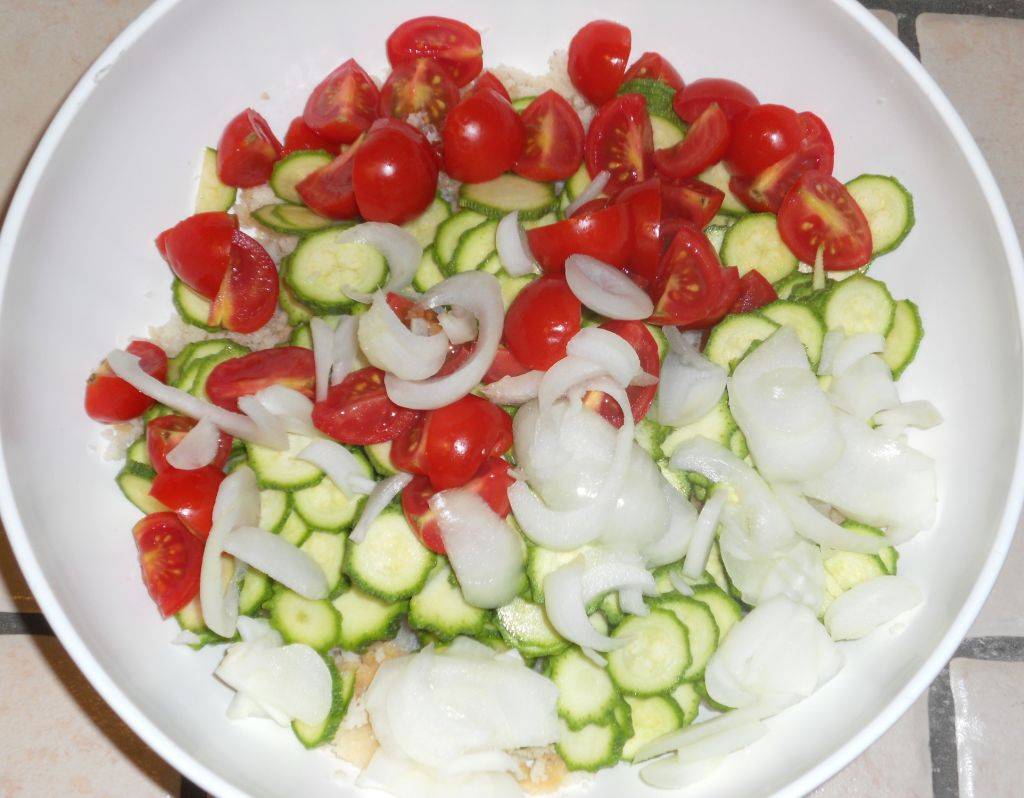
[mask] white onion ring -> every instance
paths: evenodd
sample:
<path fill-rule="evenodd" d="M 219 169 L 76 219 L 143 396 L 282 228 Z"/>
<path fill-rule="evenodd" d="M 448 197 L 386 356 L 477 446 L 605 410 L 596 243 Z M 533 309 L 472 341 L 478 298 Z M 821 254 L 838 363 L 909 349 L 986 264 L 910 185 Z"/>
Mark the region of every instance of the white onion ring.
<path fill-rule="evenodd" d="M 334 331 L 332 341 L 332 360 L 330 380 L 330 386 L 339 384 L 354 369 L 359 353 L 357 336 L 358 320 L 355 316 L 348 315 L 342 317 Z"/>
<path fill-rule="evenodd" d="M 705 759 L 692 763 L 685 763 L 680 761 L 678 753 L 649 763 L 640 770 L 640 777 L 646 784 L 657 789 L 670 790 L 677 790 L 695 784 L 711 775 L 722 762 L 723 758 L 715 758 Z"/>
<path fill-rule="evenodd" d="M 705 571 L 718 524 L 725 505 L 728 500 L 728 491 L 723 488 L 713 491 L 699 514 L 687 552 L 683 568 L 683 575 L 693 579 L 699 578 Z"/>
<path fill-rule="evenodd" d="M 653 302 L 647 294 L 622 271 L 589 255 L 572 254 L 565 261 L 565 277 L 570 288 L 583 305 L 608 318 L 620 320 L 640 320 L 648 318 L 654 311 Z"/>
<path fill-rule="evenodd" d="M 186 470 L 193 470 L 201 468 L 212 463 L 216 456 L 220 441 L 220 431 L 207 417 L 199 421 L 166 456 L 168 464 L 177 469 Z"/>
<path fill-rule="evenodd" d="M 324 571 L 309 555 L 281 537 L 258 527 L 242 526 L 231 531 L 225 538 L 224 551 L 255 568 L 303 597 L 314 600 L 326 598 L 330 589 Z"/>
<path fill-rule="evenodd" d="M 477 338 L 477 327 L 475 319 L 460 308 L 453 308 L 452 310 L 438 314 L 438 321 L 452 345 L 464 344 Z"/>
<path fill-rule="evenodd" d="M 496 404 L 507 405 L 522 405 L 536 398 L 540 387 L 544 372 L 534 370 L 520 375 L 503 377 L 499 380 L 483 387 L 481 391 L 487 399 Z"/>
<path fill-rule="evenodd" d="M 405 326 L 388 303 L 383 292 L 378 292 L 375 296 L 370 309 L 359 317 L 357 335 L 359 345 L 366 358 L 371 364 L 404 380 L 421 380 L 433 376 L 441 368 L 448 354 L 449 340 L 442 330 L 432 335 L 419 335 Z"/>
<path fill-rule="evenodd" d="M 537 397 L 540 409 L 542 413 L 550 409 L 556 401 L 567 393 L 572 387 L 608 374 L 608 369 L 602 364 L 580 357 L 573 357 L 569 356 L 561 359 L 545 372 L 540 381 Z"/>
<path fill-rule="evenodd" d="M 314 359 L 315 385 L 315 396 L 317 403 L 327 398 L 330 372 L 333 359 L 333 331 L 327 323 L 322 318 L 315 316 L 309 321 L 309 328 L 311 336 Z"/>
<path fill-rule="evenodd" d="M 265 409 L 279 420 L 287 432 L 313 438 L 322 437 L 322 433 L 314 426 L 312 420 L 313 402 L 297 390 L 279 384 L 266 387 L 253 395 Z"/>
<path fill-rule="evenodd" d="M 354 543 L 362 543 L 371 525 L 381 512 L 411 481 L 413 476 L 407 473 L 400 472 L 376 484 L 368 497 L 356 526 L 349 536 L 349 540 Z"/>
<path fill-rule="evenodd" d="M 677 569 L 672 569 L 669 573 L 669 580 L 675 590 L 682 595 L 687 596 L 691 596 L 695 594 L 692 586 L 686 582 L 681 573 Z"/>
<path fill-rule="evenodd" d="M 702 418 L 713 409 L 725 392 L 728 374 L 720 365 L 712 363 L 685 340 L 676 338 L 671 346 L 672 350 L 662 365 L 656 412 L 658 422 L 670 426 L 681 426 L 692 423 Z"/>
<path fill-rule="evenodd" d="M 499 222 L 496 232 L 496 246 L 499 258 L 505 271 L 514 276 L 523 276 L 534 272 L 537 267 L 529 247 L 528 239 L 518 220 L 518 210 L 508 214 Z"/>
<path fill-rule="evenodd" d="M 239 397 L 238 402 L 239 409 L 251 418 L 267 439 L 274 442 L 273 448 L 283 450 L 288 448 L 288 438 L 283 421 L 268 411 L 260 401 L 253 395 Z"/>
<path fill-rule="evenodd" d="M 545 611 L 549 621 L 556 631 L 566 639 L 578 645 L 602 652 L 611 651 L 624 645 L 627 641 L 614 639 L 598 632 L 587 615 L 583 597 L 582 582 L 584 567 L 579 557 L 544 577 Z"/>
<path fill-rule="evenodd" d="M 312 442 L 296 455 L 297 458 L 313 464 L 322 469 L 335 486 L 349 497 L 368 494 L 375 488 L 375 482 L 364 473 L 362 462 L 344 446 L 332 440 L 320 439 Z"/>
<path fill-rule="evenodd" d="M 567 344 L 567 355 L 582 358 L 603 366 L 606 372 L 611 378 L 624 387 L 637 383 L 642 374 L 647 385 L 652 378 L 657 383 L 657 378 L 642 371 L 639 356 L 634 348 L 623 338 L 613 332 L 596 327 L 584 327 Z"/>
<path fill-rule="evenodd" d="M 644 617 L 650 614 L 650 610 L 643 600 L 643 595 L 639 590 L 627 588 L 619 591 L 619 602 L 621 608 L 625 613 Z"/>
<path fill-rule="evenodd" d="M 818 511 L 790 485 L 777 484 L 772 486 L 775 494 L 786 513 L 792 521 L 796 532 L 805 538 L 821 546 L 852 552 L 867 554 L 874 554 L 891 543 L 888 537 L 862 534 L 843 528 Z"/>
<path fill-rule="evenodd" d="M 362 243 L 374 247 L 382 253 L 387 261 L 389 273 L 389 278 L 383 289 L 384 293 L 400 290 L 409 286 L 419 266 L 422 255 L 422 247 L 412 234 L 400 227 L 389 223 L 373 222 L 365 222 L 343 230 L 338 236 L 338 243 Z"/>
<path fill-rule="evenodd" d="M 885 341 L 881 334 L 866 332 L 846 337 L 836 345 L 830 367 L 829 373 L 836 377 L 840 376 L 858 361 L 867 355 L 879 353 L 884 351 Z"/>
<path fill-rule="evenodd" d="M 905 577 L 886 575 L 867 580 L 840 594 L 825 611 L 824 624 L 833 640 L 849 640 L 861 638 L 880 626 L 917 607 L 923 602 L 923 596 L 919 588 Z"/>
<path fill-rule="evenodd" d="M 586 561 L 581 586 L 584 603 L 588 604 L 601 595 L 620 590 L 636 590 L 639 594 L 655 595 L 657 591 L 654 578 L 642 564 L 638 557 L 632 557 L 616 552 L 609 552 L 593 561 Z"/>
<path fill-rule="evenodd" d="M 563 213 L 565 218 L 571 217 L 573 213 L 588 202 L 601 196 L 611 176 L 609 170 L 603 170 L 597 174 L 577 198 L 567 205 Z"/>
<path fill-rule="evenodd" d="M 663 326 L 662 329 L 671 350 L 675 352 L 692 351 L 698 351 L 700 343 L 701 335 L 700 331 L 682 331 L 678 327 L 670 326 Z"/>
<path fill-rule="evenodd" d="M 943 422 L 943 417 L 936 407 L 930 402 L 925 399 L 902 403 L 896 407 L 880 411 L 874 415 L 873 421 L 888 432 L 900 434 L 908 427 L 914 427 L 920 429 L 929 429 Z"/>

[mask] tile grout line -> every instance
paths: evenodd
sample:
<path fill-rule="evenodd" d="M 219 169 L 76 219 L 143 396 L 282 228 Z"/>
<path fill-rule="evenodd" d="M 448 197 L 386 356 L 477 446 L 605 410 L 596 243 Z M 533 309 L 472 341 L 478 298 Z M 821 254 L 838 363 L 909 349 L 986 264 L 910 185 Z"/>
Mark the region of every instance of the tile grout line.
<path fill-rule="evenodd" d="M 0 612 L 0 636 L 21 634 L 54 636 L 54 632 L 43 614 L 36 612 Z"/>

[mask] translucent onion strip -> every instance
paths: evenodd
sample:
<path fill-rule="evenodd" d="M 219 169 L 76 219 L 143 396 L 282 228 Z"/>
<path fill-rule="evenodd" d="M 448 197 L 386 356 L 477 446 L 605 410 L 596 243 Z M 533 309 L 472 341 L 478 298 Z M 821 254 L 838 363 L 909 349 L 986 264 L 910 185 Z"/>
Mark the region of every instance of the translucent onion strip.
<path fill-rule="evenodd" d="M 496 248 L 503 267 L 511 276 L 524 276 L 536 271 L 536 264 L 529 247 L 528 239 L 518 220 L 518 210 L 506 215 L 499 223 L 496 232 Z"/>
<path fill-rule="evenodd" d="M 166 456 L 167 462 L 174 468 L 184 470 L 194 470 L 210 464 L 215 459 L 220 443 L 220 430 L 207 417 L 197 423 Z"/>
<path fill-rule="evenodd" d="M 368 497 L 358 521 L 349 537 L 350 541 L 354 543 L 362 543 L 371 525 L 381 512 L 412 480 L 412 474 L 400 472 L 376 484 Z"/>
<path fill-rule="evenodd" d="M 620 320 L 640 320 L 648 318 L 653 312 L 654 306 L 648 294 L 620 269 L 588 255 L 572 254 L 565 261 L 565 276 L 571 290 L 586 307 L 608 318 Z"/>
<path fill-rule="evenodd" d="M 601 196 L 610 179 L 610 172 L 606 170 L 599 172 L 577 198 L 568 204 L 564 210 L 564 218 L 568 219 L 581 207 L 587 203 Z"/>

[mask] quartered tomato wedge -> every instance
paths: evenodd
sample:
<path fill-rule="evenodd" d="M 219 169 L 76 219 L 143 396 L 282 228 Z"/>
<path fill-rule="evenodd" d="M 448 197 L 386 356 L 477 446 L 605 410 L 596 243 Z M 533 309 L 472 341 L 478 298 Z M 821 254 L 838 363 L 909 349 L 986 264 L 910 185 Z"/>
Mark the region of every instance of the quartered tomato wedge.
<path fill-rule="evenodd" d="M 315 427 L 340 443 L 352 445 L 368 445 L 392 440 L 413 425 L 421 416 L 421 412 L 397 406 L 388 398 L 384 385 L 384 372 L 378 368 L 368 367 L 349 374 L 342 382 L 331 387 L 326 398 L 314 405 L 312 419 Z"/>
<path fill-rule="evenodd" d="M 147 449 L 150 463 L 157 475 L 174 468 L 167 461 L 167 454 L 173 450 L 197 423 L 194 419 L 177 415 L 168 415 L 152 419 L 146 426 Z M 230 454 L 233 438 L 221 431 L 216 455 L 211 464 L 214 468 L 223 469 Z"/>
<path fill-rule="evenodd" d="M 657 343 L 644 323 L 637 321 L 612 321 L 601 325 L 601 329 L 611 331 L 627 341 L 638 353 L 642 370 L 655 377 L 659 377 L 661 365 Z M 621 408 L 615 401 L 605 394 L 597 391 L 590 391 L 584 398 L 584 404 L 600 413 L 607 421 L 617 428 L 621 427 L 624 421 Z M 634 421 L 638 422 L 644 418 L 652 405 L 657 391 L 657 383 L 647 386 L 631 386 L 626 389 Z"/>
<path fill-rule="evenodd" d="M 487 89 L 492 89 L 511 103 L 511 96 L 504 85 L 494 74 L 489 71 L 482 72 L 467 93 L 475 93 Z"/>
<path fill-rule="evenodd" d="M 689 178 L 682 180 L 661 179 L 661 191 L 663 211 L 663 224 L 666 219 L 685 221 L 701 229 L 707 226 L 718 212 L 724 200 L 724 192 L 717 188 L 694 178 Z"/>
<path fill-rule="evenodd" d="M 504 329 L 504 338 L 509 350 L 516 360 L 530 369 L 546 370 L 565 356 L 568 342 L 580 330 L 582 306 L 564 279 L 555 277 L 544 277 L 527 285 L 512 302 L 506 314 Z"/>
<path fill-rule="evenodd" d="M 427 423 L 431 414 L 427 413 L 422 416 L 411 426 L 402 432 L 392 441 L 390 449 L 390 459 L 393 466 L 398 470 L 417 475 L 426 475 L 428 467 L 426 447 L 427 443 Z"/>
<path fill-rule="evenodd" d="M 522 151 L 525 134 L 523 121 L 508 101 L 494 90 L 485 89 L 465 97 L 447 116 L 442 131 L 444 166 L 446 172 L 454 179 L 470 183 L 487 182 L 510 170 Z"/>
<path fill-rule="evenodd" d="M 547 275 L 563 275 L 565 259 L 572 254 L 588 254 L 620 268 L 628 267 L 632 256 L 632 220 L 628 207 L 621 204 L 614 204 L 592 213 L 575 215 L 569 219 L 531 229 L 527 233 L 530 250 Z"/>
<path fill-rule="evenodd" d="M 604 192 L 613 197 L 630 185 L 641 182 L 652 175 L 653 133 L 645 99 L 640 94 L 626 94 L 614 98 L 602 106 L 593 120 L 587 133 L 585 149 L 586 162 L 589 174 L 593 177 L 603 170 L 609 170 L 611 177 Z"/>
<path fill-rule="evenodd" d="M 307 101 L 303 113 L 303 119 L 311 129 L 330 141 L 341 144 L 352 143 L 378 116 L 379 93 L 375 84 L 356 61 L 349 59 L 330 73 L 313 91 Z"/>
<path fill-rule="evenodd" d="M 435 491 L 428 477 L 416 476 L 403 491 L 401 501 L 405 517 L 416 534 L 426 547 L 439 554 L 444 554 L 445 550 L 438 523 L 428 503 Z M 511 511 L 507 493 L 514 480 L 510 475 L 508 463 L 501 458 L 489 458 L 473 478 L 462 487 L 482 497 L 493 511 L 504 519 Z"/>
<path fill-rule="evenodd" d="M 427 58 L 416 58 L 396 65 L 382 87 L 379 100 L 379 112 L 381 116 L 404 119 L 411 114 L 424 113 L 435 126 L 439 126 L 448 112 L 459 100 L 459 89 L 449 75 L 435 60 Z"/>
<path fill-rule="evenodd" d="M 104 423 L 118 423 L 135 419 L 155 404 L 153 400 L 113 373 L 105 360 L 88 379 L 85 396 L 85 410 L 91 419 Z M 126 351 L 138 357 L 142 370 L 163 382 L 167 378 L 168 358 L 163 349 L 149 341 L 133 341 L 126 347 Z"/>
<path fill-rule="evenodd" d="M 297 192 L 307 206 L 321 215 L 328 218 L 341 220 L 353 218 L 359 214 L 353 182 L 354 168 L 354 158 L 361 142 L 356 142 L 329 163 L 309 174 L 296 185 Z"/>
<path fill-rule="evenodd" d="M 824 143 L 817 141 L 804 146 L 767 168 L 752 180 L 748 180 L 734 176 L 730 180 L 730 189 L 751 211 L 777 213 L 785 196 L 803 173 L 811 171 L 831 172 L 832 155 Z"/>
<path fill-rule="evenodd" d="M 537 97 L 521 114 L 525 132 L 525 139 L 523 149 L 513 166 L 513 171 L 527 179 L 544 182 L 568 179 L 577 171 L 583 159 L 585 134 L 579 116 L 569 103 L 555 91 L 549 90 Z"/>
<path fill-rule="evenodd" d="M 503 343 L 498 348 L 495 358 L 482 380 L 486 385 L 495 382 L 506 376 L 518 376 L 531 370 L 516 359 Z"/>
<path fill-rule="evenodd" d="M 157 474 L 150 489 L 150 495 L 176 514 L 201 540 L 205 540 L 211 528 L 213 507 L 221 483 L 225 477 L 224 471 L 212 466 L 206 466 L 200 469 L 188 470 L 170 469 Z"/>
<path fill-rule="evenodd" d="M 658 265 L 661 255 L 661 242 L 662 196 L 660 180 L 655 177 L 639 184 L 629 187 L 619 194 L 615 201 L 629 208 L 631 218 L 633 251 L 628 266 L 629 273 L 646 287 L 653 283 L 656 278 Z"/>
<path fill-rule="evenodd" d="M 839 271 L 857 269 L 867 264 L 871 260 L 872 244 L 871 232 L 864 213 L 842 183 L 825 172 L 805 172 L 798 179 L 782 202 L 777 221 L 780 235 L 789 248 L 803 263 L 814 264 L 819 248 L 823 248 L 824 269 Z"/>
<path fill-rule="evenodd" d="M 576 208 L 568 218 L 578 218 L 588 216 L 606 208 L 613 203 L 609 197 L 598 197 L 591 200 Z"/>
<path fill-rule="evenodd" d="M 568 52 L 568 70 L 571 81 L 577 90 L 593 104 L 600 105 L 612 98 L 623 81 L 631 46 L 631 32 L 628 28 L 618 23 L 606 20 L 595 20 L 582 27 L 571 40 Z"/>
<path fill-rule="evenodd" d="M 760 308 L 778 299 L 777 293 L 769 281 L 755 269 L 748 272 L 740 279 L 740 293 L 730 309 L 729 313 L 743 313 Z"/>
<path fill-rule="evenodd" d="M 297 151 L 324 150 L 336 155 L 339 150 L 339 145 L 323 137 L 307 125 L 300 115 L 292 120 L 285 134 L 282 157 Z"/>
<path fill-rule="evenodd" d="M 803 131 L 801 147 L 807 149 L 820 144 L 821 150 L 820 160 L 817 169 L 832 174 L 834 163 L 834 143 L 828 127 L 821 118 L 810 112 L 802 112 L 798 115 Z"/>
<path fill-rule="evenodd" d="M 215 366 L 208 376 L 205 388 L 211 402 L 232 412 L 238 412 L 238 398 L 251 395 L 269 386 L 280 385 L 296 390 L 312 400 L 315 394 L 315 381 L 314 358 L 312 351 L 304 347 L 286 346 L 256 351 L 243 356 L 226 360 Z"/>
<path fill-rule="evenodd" d="M 222 134 L 217 147 L 217 169 L 220 180 L 227 185 L 243 188 L 253 187 L 265 183 L 269 179 L 274 163 L 282 156 L 282 147 L 264 118 L 251 109 L 246 109 L 230 121 Z"/>
<path fill-rule="evenodd" d="M 635 79 L 648 79 L 663 82 L 678 91 L 684 88 L 684 81 L 675 68 L 657 52 L 644 52 L 627 70 L 622 80 L 623 84 Z"/>
<path fill-rule="evenodd" d="M 758 104 L 756 96 L 747 88 L 732 80 L 716 78 L 703 78 L 688 84 L 676 94 L 673 103 L 674 110 L 685 122 L 692 123 L 713 103 L 718 104 L 730 121 L 743 111 Z"/>
<path fill-rule="evenodd" d="M 204 543 L 189 531 L 174 512 L 160 512 L 148 515 L 137 523 L 133 529 L 133 534 L 138 550 L 144 584 L 157 605 L 162 617 L 167 617 L 181 610 L 198 594 Z"/>
<path fill-rule="evenodd" d="M 799 149 L 804 138 L 804 129 L 799 117 L 793 109 L 778 104 L 761 104 L 753 107 L 736 116 L 732 121 L 732 135 L 725 161 L 726 166 L 730 173 L 741 178 L 751 178 Z"/>
<path fill-rule="evenodd" d="M 437 16 L 425 16 L 406 21 L 398 26 L 387 39 L 386 47 L 389 63 L 394 67 L 407 61 L 422 57 L 433 59 L 446 70 L 459 88 L 466 87 L 482 70 L 482 47 L 479 33 L 467 24 L 453 19 Z"/>
<path fill-rule="evenodd" d="M 276 311 L 280 287 L 279 275 L 273 260 L 263 247 L 254 239 L 240 231 L 235 231 L 232 239 L 231 262 L 210 310 L 208 322 L 211 326 L 220 325 L 235 333 L 251 333 L 263 327 Z"/>
<path fill-rule="evenodd" d="M 713 247 L 701 230 L 684 224 L 679 229 L 661 261 L 658 280 L 652 293 L 656 308 L 648 323 L 663 325 L 676 325 L 686 329 L 697 329 L 711 326 L 721 320 L 731 307 L 739 293 L 739 279 L 735 268 L 723 268 Z"/>
<path fill-rule="evenodd" d="M 175 275 L 190 288 L 211 301 L 216 297 L 229 266 L 233 237 L 238 227 L 238 219 L 234 215 L 219 211 L 200 213 L 189 217 L 161 233 L 155 240 L 156 247 Z"/>
<path fill-rule="evenodd" d="M 429 412 L 424 424 L 427 474 L 434 489 L 441 490 L 463 486 L 471 480 L 488 457 L 499 457 L 509 450 L 513 442 L 511 417 L 499 407 L 478 396 L 468 395 L 453 403 Z"/>
<path fill-rule="evenodd" d="M 375 121 L 354 154 L 352 182 L 360 215 L 366 220 L 396 224 L 402 224 L 416 217 L 430 205 L 437 193 L 438 168 L 428 141 L 420 131 L 403 121 L 396 119 L 388 118 Z"/>
<path fill-rule="evenodd" d="M 729 147 L 730 137 L 730 122 L 717 103 L 711 103 L 690 127 L 684 139 L 671 147 L 654 151 L 653 158 L 655 167 L 660 175 L 674 179 L 682 179 L 694 177 L 722 159 Z"/>

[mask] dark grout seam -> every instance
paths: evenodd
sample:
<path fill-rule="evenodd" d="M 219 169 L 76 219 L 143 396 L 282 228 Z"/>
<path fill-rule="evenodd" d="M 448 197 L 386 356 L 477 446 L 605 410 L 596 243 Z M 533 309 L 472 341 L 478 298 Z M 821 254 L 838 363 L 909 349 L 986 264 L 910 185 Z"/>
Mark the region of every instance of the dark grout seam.
<path fill-rule="evenodd" d="M 897 15 L 899 38 L 920 61 L 920 46 L 917 31 L 917 19 L 919 14 L 930 13 L 1024 19 L 1024 2 L 1020 0 L 861 0 L 862 4 L 871 9 L 891 11 Z"/>
<path fill-rule="evenodd" d="M 19 634 L 52 636 L 54 634 L 45 616 L 40 613 L 18 612 L 0 612 L 0 635 L 12 635 Z"/>
<path fill-rule="evenodd" d="M 182 775 L 181 780 L 180 798 L 209 798 L 208 794 L 201 788 L 183 776 Z"/>

